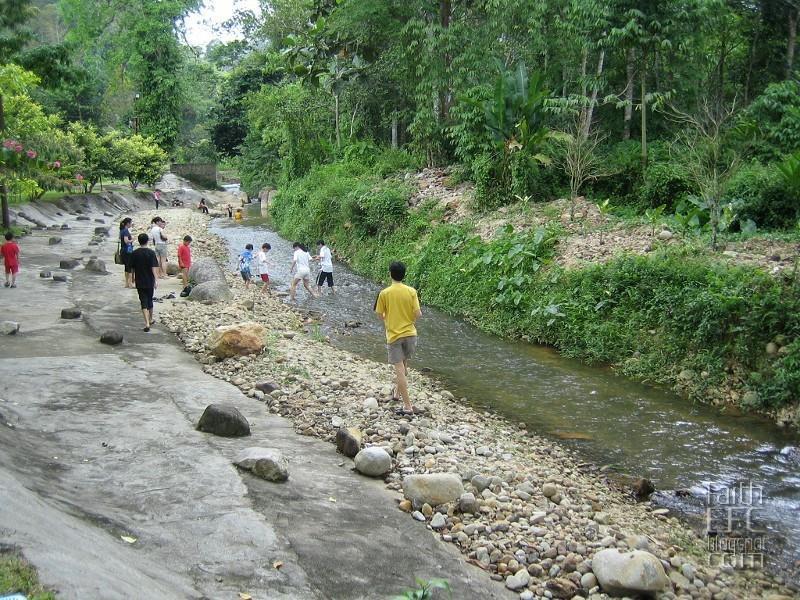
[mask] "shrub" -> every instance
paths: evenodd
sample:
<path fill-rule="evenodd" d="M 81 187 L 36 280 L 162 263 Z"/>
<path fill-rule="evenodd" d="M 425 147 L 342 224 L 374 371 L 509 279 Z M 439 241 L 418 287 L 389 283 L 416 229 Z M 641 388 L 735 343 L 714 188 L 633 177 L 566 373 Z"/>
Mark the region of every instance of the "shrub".
<path fill-rule="evenodd" d="M 754 153 L 756 157 L 767 160 L 778 160 L 785 154 L 800 150 L 800 81 L 787 80 L 782 82 L 770 84 L 761 95 L 756 98 L 744 112 L 741 118 L 743 124 L 755 133 Z"/>
<path fill-rule="evenodd" d="M 358 229 L 368 235 L 383 234 L 393 230 L 402 223 L 406 216 L 410 191 L 392 182 L 383 182 L 373 186 L 368 186 L 360 181 L 358 186 L 347 195 L 345 207 L 345 217 Z"/>
<path fill-rule="evenodd" d="M 642 206 L 648 208 L 654 208 L 664 204 L 668 209 L 672 209 L 686 199 L 694 190 L 688 175 L 680 165 L 672 162 L 663 162 L 661 163 L 651 163 L 646 170 L 644 180 L 639 191 L 639 199 Z"/>
<path fill-rule="evenodd" d="M 753 162 L 743 166 L 732 178 L 729 186 L 728 200 L 737 202 L 740 221 L 751 219 L 761 228 L 786 228 L 793 227 L 800 216 L 798 206 L 780 175 L 775 168 L 765 166 L 757 162 Z"/>
<path fill-rule="evenodd" d="M 638 191 L 642 181 L 641 172 L 641 144 L 634 140 L 627 140 L 613 145 L 607 151 L 605 162 L 609 175 L 594 182 L 589 188 L 595 197 L 609 197 L 613 199 L 615 204 L 636 204 L 638 200 Z"/>

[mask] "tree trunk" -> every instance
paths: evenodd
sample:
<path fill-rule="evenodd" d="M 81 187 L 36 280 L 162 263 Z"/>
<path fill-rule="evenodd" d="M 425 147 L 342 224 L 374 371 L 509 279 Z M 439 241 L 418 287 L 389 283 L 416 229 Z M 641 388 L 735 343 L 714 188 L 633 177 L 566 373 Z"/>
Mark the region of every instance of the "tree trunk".
<path fill-rule="evenodd" d="M 626 82 L 624 116 L 623 141 L 630 139 L 631 133 L 631 126 L 633 107 L 634 85 L 635 68 L 634 63 L 634 51 L 631 47 L 626 54 Z"/>
<path fill-rule="evenodd" d="M 334 93 L 335 107 L 335 133 L 336 145 L 337 149 L 340 149 L 341 145 L 340 122 L 339 105 L 339 98 L 338 94 Z"/>
<path fill-rule="evenodd" d="M 788 28 L 789 26 L 786 56 L 786 79 L 790 78 L 792 74 L 796 43 L 797 35 L 797 28 L 798 14 L 800 13 L 800 9 L 796 9 L 792 11 L 790 10 Z"/>
<path fill-rule="evenodd" d="M 585 46 L 582 53 L 581 68 L 581 92 L 583 97 L 585 98 L 587 94 L 587 85 L 586 78 L 587 70 L 588 54 L 588 50 Z"/>
<path fill-rule="evenodd" d="M 640 70 L 640 78 L 641 88 L 640 92 L 641 100 L 641 156 L 642 168 L 643 174 L 647 164 L 648 159 L 647 144 L 647 136 L 646 132 L 647 116 L 646 87 L 647 68 L 646 67 L 647 53 L 643 51 L 642 58 L 642 62 Z"/>
<path fill-rule="evenodd" d="M 398 148 L 398 125 L 397 112 L 395 111 L 392 116 L 391 135 L 391 146 L 394 150 Z"/>
<path fill-rule="evenodd" d="M 5 183 L 5 179 L 0 173 L 0 202 L 2 210 L 2 224 L 5 229 L 10 229 L 10 218 L 7 191 Z M 3 95 L 0 93 L 0 137 L 2 137 L 5 131 L 5 119 L 4 112 Z"/>
<path fill-rule="evenodd" d="M 449 116 L 450 92 L 447 83 L 448 74 L 451 58 L 446 51 L 443 56 L 444 66 L 444 79 L 439 94 L 439 101 L 440 117 L 441 121 L 446 121 Z M 450 24 L 452 8 L 451 4 L 451 0 L 440 0 L 439 5 L 439 16 L 442 29 L 448 29 Z"/>
<path fill-rule="evenodd" d="M 596 79 L 593 86 L 590 100 L 582 126 L 582 133 L 583 139 L 589 138 L 588 137 L 593 117 L 593 111 L 596 104 L 599 87 L 599 81 L 603 71 L 605 49 L 601 49 L 599 55 L 596 73 Z"/>
<path fill-rule="evenodd" d="M 755 61 L 756 51 L 758 45 L 760 28 L 760 23 L 755 28 L 754 34 L 751 42 L 750 53 L 747 72 L 745 81 L 744 98 L 743 103 L 746 107 L 749 103 L 749 96 L 752 73 Z"/>

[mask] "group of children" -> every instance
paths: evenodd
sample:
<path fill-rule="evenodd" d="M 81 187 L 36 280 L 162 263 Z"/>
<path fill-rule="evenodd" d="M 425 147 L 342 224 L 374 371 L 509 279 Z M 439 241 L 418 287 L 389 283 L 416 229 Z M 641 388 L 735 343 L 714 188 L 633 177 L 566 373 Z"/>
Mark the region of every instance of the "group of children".
<path fill-rule="evenodd" d="M 323 240 L 318 240 L 318 254 L 312 257 L 305 246 L 298 241 L 293 244 L 293 257 L 290 272 L 292 279 L 290 287 L 290 299 L 295 301 L 297 284 L 302 281 L 304 287 L 312 297 L 318 298 L 326 281 L 332 295 L 334 292 L 332 253 Z M 264 284 L 260 293 L 269 293 L 269 282 L 267 254 L 271 249 L 271 245 L 265 242 L 254 256 L 254 248 L 253 244 L 247 244 L 244 251 L 239 255 L 238 269 L 247 289 L 250 285 L 253 278 L 252 265 L 255 260 L 258 273 Z M 310 261 L 318 261 L 320 265 L 320 272 L 317 279 L 317 289 L 316 293 L 310 286 L 311 274 Z"/>

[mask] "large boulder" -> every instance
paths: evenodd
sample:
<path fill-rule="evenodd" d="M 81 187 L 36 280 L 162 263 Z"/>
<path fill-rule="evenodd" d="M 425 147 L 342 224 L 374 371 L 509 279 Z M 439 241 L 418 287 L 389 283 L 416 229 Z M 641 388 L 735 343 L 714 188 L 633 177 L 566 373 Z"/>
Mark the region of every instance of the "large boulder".
<path fill-rule="evenodd" d="M 648 552 L 637 550 L 622 553 L 616 549 L 610 548 L 596 553 L 592 560 L 592 569 L 603 591 L 609 594 L 633 596 L 638 595 L 652 595 L 664 589 L 670 583 L 659 559 Z"/>
<path fill-rule="evenodd" d="M 166 269 L 166 274 L 170 276 L 174 276 L 180 274 L 180 269 L 177 263 L 171 262 L 167 264 Z"/>
<path fill-rule="evenodd" d="M 232 295 L 227 283 L 223 280 L 213 280 L 193 286 L 187 299 L 208 304 L 225 301 L 232 299 Z"/>
<path fill-rule="evenodd" d="M 7 335 L 15 335 L 19 331 L 20 327 L 19 323 L 11 321 L 2 321 L 0 324 L 0 333 Z"/>
<path fill-rule="evenodd" d="M 72 269 L 76 267 L 80 264 L 80 261 L 76 259 L 65 259 L 60 261 L 59 265 L 61 269 Z"/>
<path fill-rule="evenodd" d="M 288 465 L 288 461 L 279 451 L 275 449 L 256 447 L 250 447 L 241 451 L 234 462 L 239 468 L 250 471 L 255 475 L 268 481 L 277 482 L 283 482 L 289 479 Z"/>
<path fill-rule="evenodd" d="M 197 284 L 201 284 L 213 281 L 225 281 L 225 275 L 223 270 L 217 262 L 213 258 L 207 257 L 202 257 L 195 260 L 190 267 L 188 275 L 190 280 Z"/>
<path fill-rule="evenodd" d="M 232 405 L 220 404 L 212 404 L 207 406 L 198 423 L 197 430 L 213 434 L 224 437 L 240 437 L 250 435 L 250 428 L 249 423 L 243 415 Z"/>
<path fill-rule="evenodd" d="M 107 330 L 102 333 L 100 339 L 101 343 L 109 345 L 117 345 L 123 342 L 123 336 L 120 332 L 113 330 Z"/>
<path fill-rule="evenodd" d="M 354 461 L 356 470 L 364 475 L 372 477 L 379 477 L 385 475 L 391 468 L 391 458 L 384 448 L 373 446 L 361 450 L 355 457 Z"/>
<path fill-rule="evenodd" d="M 352 428 L 338 428 L 336 436 L 336 443 L 337 449 L 340 453 L 349 458 L 354 458 L 361 450 L 362 435 L 361 431 L 354 427 Z"/>
<path fill-rule="evenodd" d="M 458 500 L 464 492 L 463 484 L 459 475 L 448 473 L 437 473 L 435 474 L 421 474 L 407 476 L 403 481 L 403 490 L 405 498 L 411 501 L 414 507 L 420 507 L 424 504 L 435 506 L 453 501 Z"/>
<path fill-rule="evenodd" d="M 81 317 L 82 312 L 80 308 L 74 307 L 69 307 L 61 310 L 61 315 L 60 315 L 62 319 L 77 319 Z"/>
<path fill-rule="evenodd" d="M 264 348 L 265 329 L 261 324 L 253 322 L 247 322 L 234 325 L 217 327 L 212 333 L 208 342 L 209 349 L 213 355 L 219 358 L 228 358 L 261 353 Z"/>

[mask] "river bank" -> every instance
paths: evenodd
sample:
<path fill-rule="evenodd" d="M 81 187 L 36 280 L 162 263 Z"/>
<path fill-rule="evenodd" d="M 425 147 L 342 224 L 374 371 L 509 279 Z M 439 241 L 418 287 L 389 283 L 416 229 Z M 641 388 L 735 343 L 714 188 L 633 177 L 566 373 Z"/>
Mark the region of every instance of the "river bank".
<path fill-rule="evenodd" d="M 260 296 L 256 290 L 245 291 L 233 273 L 228 276 L 235 299 L 224 304 L 205 306 L 179 301 L 165 307 L 163 321 L 197 357 L 206 372 L 236 385 L 250 396 L 264 400 L 270 411 L 292 418 L 296 431 L 332 442 L 339 426 L 360 428 L 366 443 L 386 447 L 394 457 L 393 469 L 387 480 L 388 488 L 399 491 L 403 476 L 416 473 L 457 471 L 466 482 L 466 489 L 475 493 L 478 513 L 466 514 L 445 506 L 444 526 L 437 517 L 438 537 L 455 545 L 472 562 L 507 583 L 509 575 L 524 569 L 529 577 L 527 597 L 568 592 L 599 593 L 592 585 L 591 557 L 604 547 L 646 547 L 664 562 L 677 595 L 722 598 L 766 597 L 781 592 L 775 581 L 751 572 L 745 577 L 731 569 L 707 568 L 703 541 L 678 520 L 645 503 L 637 504 L 609 486 L 601 474 L 562 448 L 492 414 L 479 412 L 464 405 L 436 382 L 414 371 L 411 388 L 416 404 L 426 411 L 425 416 L 405 423 L 392 414 L 389 399 L 391 374 L 388 366 L 352 356 L 327 344 L 313 323 L 308 323 L 278 298 Z M 218 362 L 209 354 L 206 340 L 216 326 L 256 320 L 268 329 L 267 352 L 257 357 Z M 194 215 L 175 227 L 205 241 L 204 250 L 227 263 L 228 253 L 219 239 L 207 235 L 205 220 Z M 279 389 L 266 396 L 255 384 L 269 382 Z M 433 506 L 418 515 L 432 527 Z"/>
<path fill-rule="evenodd" d="M 468 210 L 469 199 L 463 190 L 442 190 L 443 182 L 424 180 L 417 191 L 412 174 L 382 179 L 360 164 L 339 163 L 320 167 L 281 189 L 270 209 L 274 226 L 281 235 L 306 242 L 324 238 L 341 260 L 366 277 L 377 281 L 383 276 L 382 265 L 395 258 L 407 262 L 408 277 L 426 303 L 463 318 L 488 332 L 556 348 L 562 355 L 596 365 L 609 365 L 615 372 L 640 382 L 662 385 L 687 398 L 733 412 L 761 413 L 787 429 L 800 427 L 800 338 L 800 297 L 792 277 L 792 243 L 761 243 L 763 255 L 744 249 L 757 239 L 730 245 L 731 250 L 712 252 L 704 239 L 667 231 L 653 233 L 651 227 L 600 215 L 595 206 L 580 202 L 574 221 L 569 219 L 569 206 L 562 201 L 541 205 L 522 203 L 482 215 Z"/>

